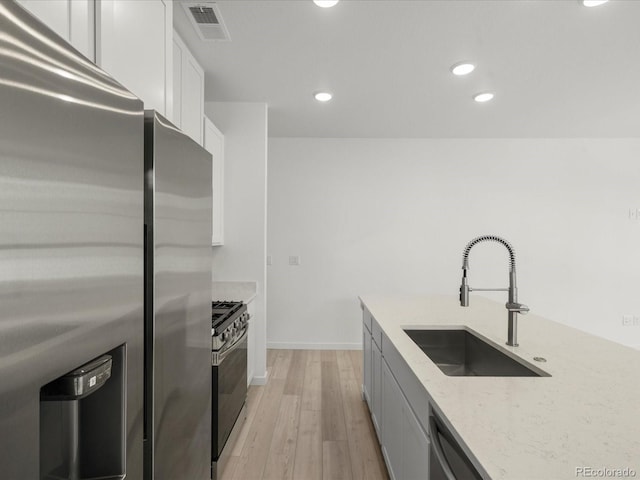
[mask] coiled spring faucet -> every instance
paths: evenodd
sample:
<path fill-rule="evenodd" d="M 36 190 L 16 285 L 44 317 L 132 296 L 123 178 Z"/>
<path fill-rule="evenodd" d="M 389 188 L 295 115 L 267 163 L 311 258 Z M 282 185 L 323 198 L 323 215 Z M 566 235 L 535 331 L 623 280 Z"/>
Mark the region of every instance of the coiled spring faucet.
<path fill-rule="evenodd" d="M 505 306 L 508 311 L 508 339 L 506 344 L 510 346 L 518 346 L 517 339 L 517 313 L 525 314 L 530 310 L 527 306 L 517 302 L 516 269 L 515 253 L 513 247 L 505 240 L 497 236 L 489 235 L 485 235 L 472 239 L 466 246 L 463 252 L 463 262 L 462 266 L 463 272 L 462 283 L 460 289 L 460 304 L 465 307 L 469 305 L 469 292 L 474 291 L 508 291 L 508 300 Z M 508 250 L 510 259 L 509 272 L 509 288 L 472 288 L 468 285 L 467 274 L 469 267 L 468 258 L 471 248 L 477 244 L 486 241 L 492 241 L 500 243 Z"/>

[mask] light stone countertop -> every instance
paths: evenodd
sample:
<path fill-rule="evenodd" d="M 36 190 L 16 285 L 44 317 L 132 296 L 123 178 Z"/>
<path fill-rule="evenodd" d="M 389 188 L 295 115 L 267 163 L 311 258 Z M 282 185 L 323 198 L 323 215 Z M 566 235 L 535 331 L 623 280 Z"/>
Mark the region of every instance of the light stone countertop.
<path fill-rule="evenodd" d="M 518 321 L 518 347 L 507 347 L 507 312 L 504 305 L 478 296 L 471 296 L 469 308 L 460 307 L 457 296 L 397 296 L 363 295 L 360 299 L 364 308 L 369 311 L 427 391 L 436 407 L 447 419 L 454 432 L 493 480 L 556 480 L 581 478 L 578 467 L 619 469 L 630 468 L 636 473 L 628 478 L 640 478 L 640 351 L 586 333 L 532 314 L 520 315 Z M 441 327 L 464 327 L 475 331 L 502 349 L 547 372 L 552 377 L 450 377 L 445 375 L 403 331 L 402 327 Z M 532 357 L 545 357 L 546 363 L 535 362 Z M 600 478 L 624 478 L 611 475 Z"/>
<path fill-rule="evenodd" d="M 256 282 L 213 281 L 212 284 L 212 301 L 241 301 L 245 303 L 251 302 L 256 296 L 257 286 Z"/>

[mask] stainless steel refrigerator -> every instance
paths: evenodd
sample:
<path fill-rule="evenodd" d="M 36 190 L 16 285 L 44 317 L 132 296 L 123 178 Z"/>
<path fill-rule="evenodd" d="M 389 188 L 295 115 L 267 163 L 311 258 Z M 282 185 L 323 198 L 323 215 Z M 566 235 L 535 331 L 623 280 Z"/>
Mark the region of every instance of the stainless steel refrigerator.
<path fill-rule="evenodd" d="M 212 159 L 209 153 L 156 112 L 147 110 L 145 117 L 145 383 L 145 479 L 168 480 L 198 480 L 210 478 L 211 460 L 211 301 Z"/>
<path fill-rule="evenodd" d="M 0 477 L 5 479 L 86 478 L 143 478 L 143 250 L 144 118 L 142 102 L 13 2 L 1 1 L 0 6 Z"/>

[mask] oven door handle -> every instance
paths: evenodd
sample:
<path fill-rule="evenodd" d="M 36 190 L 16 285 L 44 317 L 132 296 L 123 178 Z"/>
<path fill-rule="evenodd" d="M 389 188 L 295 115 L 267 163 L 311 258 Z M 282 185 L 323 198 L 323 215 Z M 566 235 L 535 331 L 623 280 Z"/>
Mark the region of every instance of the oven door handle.
<path fill-rule="evenodd" d="M 429 437 L 437 460 L 447 480 L 457 480 L 451 469 L 443 450 L 439 437 L 440 430 L 433 416 L 429 417 Z"/>
<path fill-rule="evenodd" d="M 247 336 L 248 332 L 248 328 L 246 328 L 241 336 L 234 344 L 224 351 L 219 353 L 217 357 L 217 361 L 215 360 L 212 362 L 213 366 L 218 366 L 222 364 L 226 357 L 236 349 L 237 349 Z"/>

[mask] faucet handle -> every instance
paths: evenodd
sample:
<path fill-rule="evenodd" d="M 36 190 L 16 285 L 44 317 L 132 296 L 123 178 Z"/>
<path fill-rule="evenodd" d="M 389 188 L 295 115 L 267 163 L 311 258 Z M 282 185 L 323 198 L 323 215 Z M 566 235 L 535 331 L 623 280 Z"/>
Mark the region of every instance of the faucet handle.
<path fill-rule="evenodd" d="M 516 312 L 524 315 L 525 314 L 529 312 L 529 307 L 526 305 L 518 303 L 512 302 L 507 302 L 505 306 L 509 312 Z"/>

